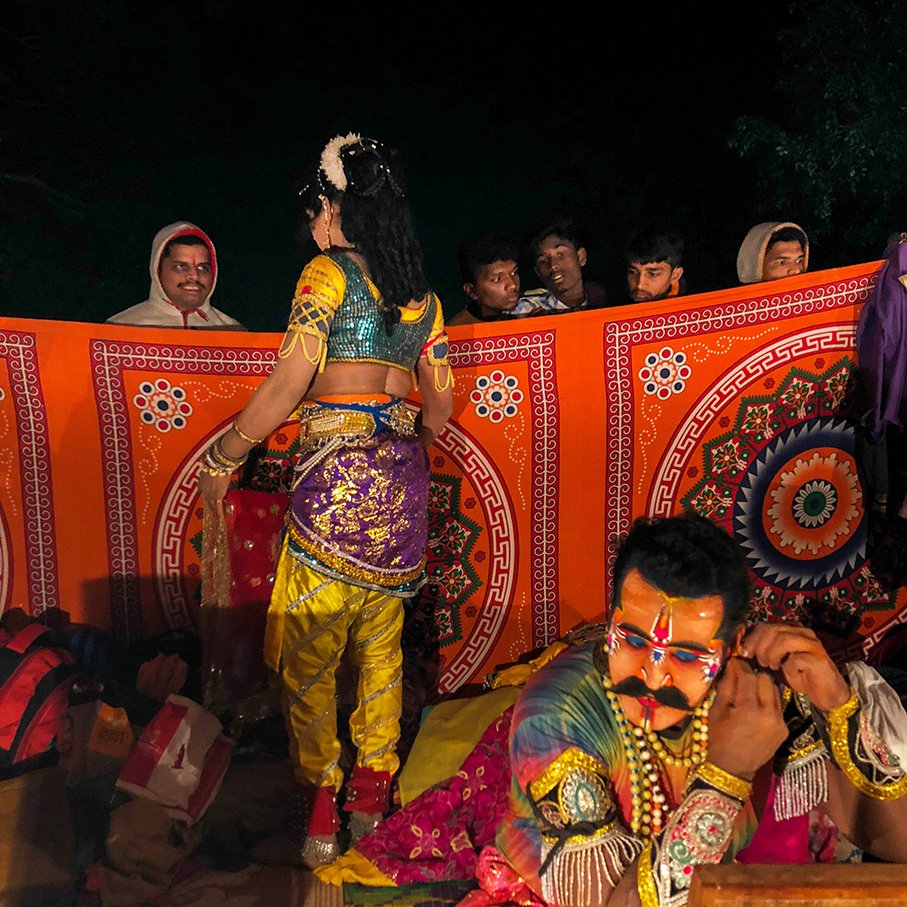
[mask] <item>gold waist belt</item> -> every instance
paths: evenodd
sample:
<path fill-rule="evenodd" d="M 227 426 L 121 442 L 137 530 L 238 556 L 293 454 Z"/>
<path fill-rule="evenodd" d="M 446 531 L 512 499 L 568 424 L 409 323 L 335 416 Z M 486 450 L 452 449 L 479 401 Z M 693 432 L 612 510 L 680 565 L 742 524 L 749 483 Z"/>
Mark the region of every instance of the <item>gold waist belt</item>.
<path fill-rule="evenodd" d="M 317 403 L 304 403 L 299 411 L 300 429 L 299 439 L 301 450 L 312 450 L 332 440 L 364 440 L 384 431 L 390 431 L 405 437 L 415 436 L 415 414 L 399 400 L 386 403 L 359 404 L 362 408 L 353 409 L 342 406 L 327 406 Z"/>

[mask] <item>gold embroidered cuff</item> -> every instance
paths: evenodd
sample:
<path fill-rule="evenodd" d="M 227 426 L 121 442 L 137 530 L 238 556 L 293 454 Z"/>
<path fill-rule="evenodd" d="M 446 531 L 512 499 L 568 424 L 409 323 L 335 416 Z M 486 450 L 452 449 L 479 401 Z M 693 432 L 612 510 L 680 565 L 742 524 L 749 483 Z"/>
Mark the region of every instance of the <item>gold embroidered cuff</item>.
<path fill-rule="evenodd" d="M 840 706 L 822 714 L 827 722 L 827 732 L 831 747 L 831 755 L 835 764 L 858 790 L 874 799 L 884 801 L 897 799 L 907 794 L 907 773 L 887 784 L 874 783 L 855 762 L 851 747 L 850 720 L 860 709 L 860 703 L 856 690 L 852 689 L 849 699 Z M 856 739 L 859 739 L 859 729 L 856 729 Z"/>
<path fill-rule="evenodd" d="M 749 798 L 752 792 L 752 783 L 727 772 L 710 762 L 706 761 L 700 765 L 694 776 L 699 778 L 717 790 L 742 802 Z"/>
<path fill-rule="evenodd" d="M 851 688 L 849 698 L 842 705 L 823 713 L 829 725 L 845 722 L 856 712 L 859 707 L 859 700 L 855 689 Z"/>
<path fill-rule="evenodd" d="M 604 777 L 608 777 L 608 769 L 605 764 L 575 747 L 566 750 L 551 763 L 540 776 L 529 784 L 529 792 L 533 799 L 538 800 L 560 783 L 571 769 L 578 768 L 588 769 Z"/>

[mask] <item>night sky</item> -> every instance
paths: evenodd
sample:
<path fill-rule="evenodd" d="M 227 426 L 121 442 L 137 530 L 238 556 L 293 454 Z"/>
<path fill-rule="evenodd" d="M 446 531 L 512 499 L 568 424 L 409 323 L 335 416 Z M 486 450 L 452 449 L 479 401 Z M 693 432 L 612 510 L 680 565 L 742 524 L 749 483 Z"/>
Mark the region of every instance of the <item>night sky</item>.
<path fill-rule="evenodd" d="M 79 6 L 11 1 L 0 43 L 4 89 L 1 171 L 21 178 L 0 188 L 0 310 L 3 314 L 97 321 L 147 297 L 149 241 L 160 226 L 182 218 L 196 222 L 214 238 L 221 267 L 214 303 L 255 330 L 281 330 L 305 251 L 293 241 L 298 224 L 293 179 L 330 136 L 354 130 L 399 148 L 429 276 L 450 315 L 463 304 L 454 254 L 462 238 L 473 232 L 496 229 L 519 241 L 527 226 L 554 205 L 578 208 L 587 222 L 588 276 L 599 279 L 616 299 L 623 288 L 622 246 L 637 228 L 654 222 L 679 228 L 687 242 L 687 274 L 690 291 L 734 285 L 736 248 L 753 222 L 796 215 L 762 209 L 752 167 L 726 145 L 737 116 L 771 112 L 779 58 L 777 34 L 788 22 L 783 4 L 760 5 L 744 28 L 730 25 L 715 9 L 621 12 L 560 4 L 516 17 L 489 4 L 299 4 L 296 12 L 226 0 L 146 5 L 91 0 Z M 522 270 L 524 289 L 538 284 L 530 270 Z"/>

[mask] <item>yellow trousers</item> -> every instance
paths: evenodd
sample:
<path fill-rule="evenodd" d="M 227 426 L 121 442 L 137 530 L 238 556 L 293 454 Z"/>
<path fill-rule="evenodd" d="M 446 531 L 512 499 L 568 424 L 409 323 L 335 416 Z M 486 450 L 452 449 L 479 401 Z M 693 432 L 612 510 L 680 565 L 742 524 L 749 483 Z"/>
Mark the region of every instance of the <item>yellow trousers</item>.
<path fill-rule="evenodd" d="M 335 674 L 346 647 L 358 669 L 357 706 L 350 718 L 350 736 L 358 751 L 357 764 L 392 774 L 400 767 L 395 748 L 399 738 L 402 700 L 402 663 L 401 640 L 404 607 L 400 598 L 329 578 L 303 565 L 284 551 L 277 571 L 269 618 L 282 625 L 280 656 L 281 689 L 296 780 L 305 785 L 340 789 L 344 776 L 338 765 L 341 747 L 338 739 Z M 273 613 L 283 608 L 281 616 Z"/>

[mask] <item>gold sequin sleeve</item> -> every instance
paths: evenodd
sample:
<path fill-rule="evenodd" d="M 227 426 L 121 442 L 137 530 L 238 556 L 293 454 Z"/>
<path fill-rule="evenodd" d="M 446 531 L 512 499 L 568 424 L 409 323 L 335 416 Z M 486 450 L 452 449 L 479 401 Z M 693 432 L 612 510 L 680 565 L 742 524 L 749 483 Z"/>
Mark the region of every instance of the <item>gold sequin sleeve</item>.
<path fill-rule="evenodd" d="M 444 322 L 441 301 L 435 296 L 435 315 L 429 338 L 423 346 L 421 353 L 433 371 L 435 389 L 440 392 L 452 387 L 454 383 L 453 373 L 448 361 L 449 349 L 449 342 Z"/>
<path fill-rule="evenodd" d="M 288 326 L 277 355 L 283 358 L 290 356 L 298 342 L 309 362 L 317 365 L 319 371 L 323 371 L 329 335 L 335 311 L 343 299 L 346 283 L 342 270 L 327 256 L 320 255 L 307 264 L 299 279 L 293 299 Z M 313 353 L 304 341 L 304 337 L 313 337 L 317 342 L 317 348 Z"/>

